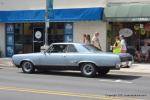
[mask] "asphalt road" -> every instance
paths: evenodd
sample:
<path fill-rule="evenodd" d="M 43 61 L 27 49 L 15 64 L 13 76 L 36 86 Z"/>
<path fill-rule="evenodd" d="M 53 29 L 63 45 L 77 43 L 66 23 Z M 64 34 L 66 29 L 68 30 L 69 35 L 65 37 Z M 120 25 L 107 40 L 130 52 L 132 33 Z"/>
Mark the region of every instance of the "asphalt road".
<path fill-rule="evenodd" d="M 111 72 L 106 76 L 98 76 L 95 78 L 88 78 L 82 77 L 80 73 L 78 72 L 69 72 L 71 71 L 63 72 L 47 72 L 45 73 L 37 72 L 33 74 L 26 74 L 22 73 L 21 69 L 13 68 L 0 68 L 0 100 L 150 100 L 150 74 L 130 73 L 122 73 L 115 71 L 116 72 Z"/>

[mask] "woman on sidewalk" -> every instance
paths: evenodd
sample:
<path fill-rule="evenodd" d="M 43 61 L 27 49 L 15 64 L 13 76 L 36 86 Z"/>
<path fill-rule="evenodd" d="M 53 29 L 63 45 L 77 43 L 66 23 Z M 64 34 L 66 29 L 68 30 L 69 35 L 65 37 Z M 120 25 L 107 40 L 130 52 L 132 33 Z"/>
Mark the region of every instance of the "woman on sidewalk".
<path fill-rule="evenodd" d="M 121 42 L 119 38 L 119 36 L 116 36 L 114 45 L 113 46 L 113 53 L 117 53 L 115 54 L 121 53 Z"/>
<path fill-rule="evenodd" d="M 120 41 L 121 49 L 121 53 L 126 53 L 127 51 L 126 42 L 123 35 L 120 35 L 120 37 L 121 43 Z"/>
<path fill-rule="evenodd" d="M 96 32 L 92 38 L 92 43 L 93 45 L 101 50 L 102 50 L 100 43 L 99 38 L 100 33 Z"/>

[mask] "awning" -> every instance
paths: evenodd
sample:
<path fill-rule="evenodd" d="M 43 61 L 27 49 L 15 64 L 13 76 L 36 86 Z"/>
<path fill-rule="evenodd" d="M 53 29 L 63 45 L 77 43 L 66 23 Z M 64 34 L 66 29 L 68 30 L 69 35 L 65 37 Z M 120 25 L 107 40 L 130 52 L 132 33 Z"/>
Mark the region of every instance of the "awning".
<path fill-rule="evenodd" d="M 50 17 L 50 21 L 57 22 L 57 21 L 60 22 L 71 21 L 69 22 L 78 21 L 89 21 L 102 20 L 103 14 L 103 10 L 105 9 L 100 7 L 98 8 L 82 8 L 66 9 L 54 9 L 53 12 L 53 17 Z M 0 22 L 7 23 L 25 22 L 44 22 L 45 20 L 45 10 L 23 10 L 18 11 L 0 11 Z"/>
<path fill-rule="evenodd" d="M 39 22 L 44 21 L 44 14 L 45 14 L 44 10 L 35 10 L 37 11 L 33 10 L 26 10 L 24 11 L 0 11 L 0 22 L 7 23 L 23 22 Z"/>
<path fill-rule="evenodd" d="M 116 21 L 132 21 L 134 22 L 137 21 L 135 22 L 140 21 L 138 22 L 143 21 L 150 21 L 150 13 L 149 8 L 150 10 L 150 4 L 129 4 L 127 5 L 128 4 L 124 5 L 112 6 L 105 8 L 104 13 L 104 19 L 108 21 L 113 21 L 111 22 Z"/>

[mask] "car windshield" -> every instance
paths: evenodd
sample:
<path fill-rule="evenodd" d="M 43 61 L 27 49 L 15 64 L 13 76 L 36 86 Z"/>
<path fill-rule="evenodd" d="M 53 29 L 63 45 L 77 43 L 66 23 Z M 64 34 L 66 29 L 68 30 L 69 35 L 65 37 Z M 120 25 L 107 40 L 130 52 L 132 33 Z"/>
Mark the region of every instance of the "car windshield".
<path fill-rule="evenodd" d="M 92 45 L 83 45 L 83 47 L 85 47 L 88 51 L 93 52 L 100 52 L 102 50 Z"/>

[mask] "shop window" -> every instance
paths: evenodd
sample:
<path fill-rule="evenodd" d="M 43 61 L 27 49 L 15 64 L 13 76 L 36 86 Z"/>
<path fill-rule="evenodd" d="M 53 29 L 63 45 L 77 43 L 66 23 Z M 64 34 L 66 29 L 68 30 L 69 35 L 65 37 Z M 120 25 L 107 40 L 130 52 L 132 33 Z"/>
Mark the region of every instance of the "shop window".
<path fill-rule="evenodd" d="M 32 29 L 30 28 L 31 24 L 32 23 L 25 23 L 24 26 L 24 33 L 23 31 L 24 35 L 24 53 L 29 53 L 33 51 L 32 49 L 33 41 L 32 37 L 33 39 L 32 34 Z"/>
<path fill-rule="evenodd" d="M 13 56 L 14 52 L 14 25 L 12 24 L 6 24 L 6 56 L 9 57 Z"/>
<path fill-rule="evenodd" d="M 49 41 L 48 40 L 49 44 L 59 42 L 63 42 L 64 40 L 64 23 L 60 23 L 62 22 L 58 23 L 50 23 L 50 26 L 48 30 L 48 39 Z"/>
<path fill-rule="evenodd" d="M 39 51 L 40 51 L 40 48 L 43 44 L 44 46 L 44 36 L 43 34 L 43 39 L 40 45 L 39 46 L 39 42 L 35 43 L 34 42 L 34 29 L 37 28 L 42 28 L 42 32 L 44 35 L 44 27 L 45 27 L 44 23 L 17 23 L 13 24 L 14 26 L 14 53 L 17 54 L 22 53 L 26 53 L 37 52 L 33 50 L 36 49 Z M 50 26 L 48 30 L 48 44 L 50 44 L 56 42 L 63 42 L 64 40 L 64 25 L 65 23 L 60 22 L 58 23 L 50 23 Z"/>
<path fill-rule="evenodd" d="M 32 29 L 30 27 L 31 24 L 30 23 L 26 24 L 28 23 L 25 24 L 21 23 L 18 23 L 14 24 L 14 39 L 15 47 L 14 51 L 15 49 L 15 54 L 24 53 L 28 53 L 32 52 Z"/>
<path fill-rule="evenodd" d="M 14 34 L 15 48 L 15 54 L 23 53 L 23 24 L 14 24 Z"/>

